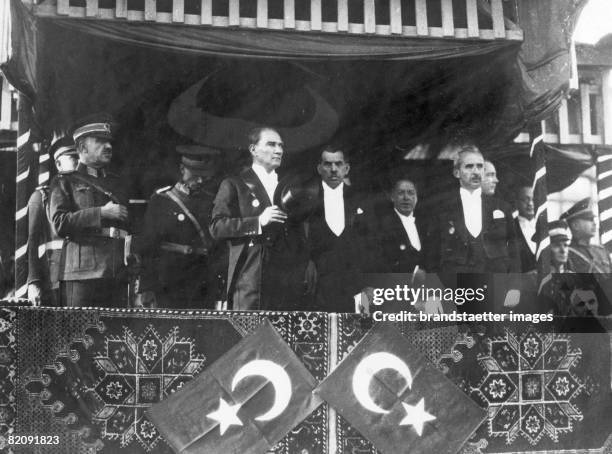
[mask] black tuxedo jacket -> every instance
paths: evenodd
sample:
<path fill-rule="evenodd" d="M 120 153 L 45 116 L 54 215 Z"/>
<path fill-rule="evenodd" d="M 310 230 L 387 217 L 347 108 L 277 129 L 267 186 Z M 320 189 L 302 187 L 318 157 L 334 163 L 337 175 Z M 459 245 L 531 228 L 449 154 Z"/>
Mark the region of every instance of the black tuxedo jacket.
<path fill-rule="evenodd" d="M 232 302 L 233 309 L 248 310 L 266 309 L 275 310 L 292 310 L 285 304 L 299 304 L 295 296 L 301 294 L 303 290 L 304 269 L 307 261 L 305 238 L 299 225 L 271 223 L 259 232 L 259 215 L 272 204 L 263 185 L 250 166 L 237 176 L 226 178 L 221 184 L 215 199 L 211 218 L 210 231 L 214 239 L 228 241 L 229 249 L 228 284 L 228 300 Z"/>
<path fill-rule="evenodd" d="M 521 270 L 523 273 L 534 270 L 538 267 L 536 262 L 535 255 L 531 250 L 524 236 L 517 217 L 515 220 L 515 228 L 517 239 L 517 246 L 520 260 Z"/>
<path fill-rule="evenodd" d="M 376 211 L 375 228 L 369 228 L 373 239 L 368 246 L 372 259 L 367 266 L 368 271 L 379 273 L 412 273 L 417 265 L 420 269 L 424 269 L 424 251 L 426 230 L 420 219 L 415 217 L 415 223 L 421 244 L 421 251 L 416 250 L 411 244 L 400 218 L 390 204 Z"/>
<path fill-rule="evenodd" d="M 324 311 L 339 312 L 353 312 L 352 296 L 361 289 L 359 274 L 363 267 L 364 255 L 364 240 L 367 236 L 364 214 L 363 200 L 349 187 L 345 185 L 343 190 L 345 217 L 345 227 L 341 235 L 337 236 L 330 230 L 325 219 L 324 197 L 322 183 L 319 183 L 316 205 L 307 222 L 308 238 L 310 257 L 316 267 L 318 276 L 317 301 L 316 309 Z"/>
<path fill-rule="evenodd" d="M 444 204 L 431 222 L 426 242 L 426 269 L 430 272 L 455 273 L 459 272 L 488 273 L 499 273 L 520 272 L 520 264 L 518 254 L 516 233 L 512 216 L 507 204 L 493 197 L 482 195 L 482 229 L 479 238 L 484 251 L 485 261 L 482 267 L 471 269 L 469 262 L 469 243 L 472 238 L 465 224 L 461 198 L 457 189 L 448 204 Z"/>

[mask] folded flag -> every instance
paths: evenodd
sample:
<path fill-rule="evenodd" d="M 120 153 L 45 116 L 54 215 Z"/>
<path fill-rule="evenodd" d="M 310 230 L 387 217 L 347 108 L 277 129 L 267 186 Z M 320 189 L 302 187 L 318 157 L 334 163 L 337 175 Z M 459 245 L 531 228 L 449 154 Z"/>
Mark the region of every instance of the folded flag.
<path fill-rule="evenodd" d="M 168 398 L 150 408 L 148 415 L 171 446 L 179 453 L 235 453 L 246 454 L 263 453 L 271 448 L 321 404 L 321 400 L 312 393 L 316 385 L 316 381 L 270 323 L 266 319 L 255 333 L 244 338 L 223 356 L 181 389 Z"/>
<path fill-rule="evenodd" d="M 446 453 L 455 454 L 485 418 L 486 412 L 460 389 L 414 350 L 398 330 L 392 324 L 380 323 L 373 327 L 337 367 L 314 391 L 333 407 L 381 452 L 390 454 L 407 453 L 415 454 Z"/>

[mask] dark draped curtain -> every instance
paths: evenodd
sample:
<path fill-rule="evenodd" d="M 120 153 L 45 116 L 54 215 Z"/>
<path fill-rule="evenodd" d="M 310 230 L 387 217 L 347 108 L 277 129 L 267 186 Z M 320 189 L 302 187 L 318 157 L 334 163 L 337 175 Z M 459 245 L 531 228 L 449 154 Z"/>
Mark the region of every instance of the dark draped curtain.
<path fill-rule="evenodd" d="M 509 142 L 529 120 L 540 118 L 556 108 L 569 79 L 569 40 L 575 15 L 584 2 L 580 0 L 520 0 L 519 23 L 525 34 L 525 42 L 402 38 L 337 34 L 231 29 L 117 21 L 35 18 L 19 0 L 11 0 L 13 19 L 13 58 L 2 67 L 12 84 L 32 99 L 34 108 L 35 137 L 42 141 L 66 130 L 74 119 L 90 112 L 104 110 L 117 116 L 122 126 L 118 140 L 117 168 L 138 183 L 138 191 L 146 195 L 152 186 L 171 180 L 175 161 L 173 150 L 177 144 L 192 143 L 194 138 L 181 136 L 168 125 L 167 113 L 174 99 L 201 79 L 207 78 L 197 97 L 197 107 L 221 117 L 255 120 L 261 123 L 290 128 L 303 122 L 311 113 L 312 101 L 294 94 L 307 85 L 322 95 L 337 112 L 339 122 L 333 140 L 354 153 L 354 180 L 370 179 L 401 161 L 404 151 L 420 144 L 427 144 L 433 156 L 449 142 L 474 141 L 487 151 Z M 313 167 L 316 151 L 293 157 L 289 149 L 289 165 Z M 235 150 L 227 150 L 228 165 L 238 165 L 241 155 Z"/>

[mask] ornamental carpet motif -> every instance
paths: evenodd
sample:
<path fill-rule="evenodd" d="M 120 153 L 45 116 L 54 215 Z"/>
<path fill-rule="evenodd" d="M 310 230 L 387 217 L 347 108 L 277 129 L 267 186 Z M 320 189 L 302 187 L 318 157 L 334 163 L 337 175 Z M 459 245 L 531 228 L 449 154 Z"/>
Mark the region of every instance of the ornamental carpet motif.
<path fill-rule="evenodd" d="M 445 326 L 441 324 L 403 322 L 396 325 L 411 344 L 488 412 L 488 417 L 461 450 L 461 454 L 509 453 L 612 454 L 612 404 L 611 353 L 612 337 L 605 333 L 539 333 L 535 324 L 504 324 Z M 372 321 L 355 316 L 340 316 L 338 321 L 337 361 L 343 359 L 367 332 Z M 336 415 L 336 437 L 339 454 L 375 454 L 377 450 L 341 417 Z"/>
<path fill-rule="evenodd" d="M 595 333 L 541 333 L 533 326 L 494 327 L 480 331 L 462 332 L 451 354 L 441 358 L 439 365 L 459 386 L 488 412 L 487 420 L 476 432 L 464 447 L 462 453 L 566 452 L 612 453 L 612 426 L 608 423 L 612 410 L 612 396 L 610 378 L 610 335 Z"/>
<path fill-rule="evenodd" d="M 314 313 L 236 313 L 171 311 L 68 309 L 9 307 L 0 309 L 0 452 L 31 453 L 51 453 L 168 454 L 172 452 L 143 412 L 152 404 L 164 398 L 212 364 L 244 336 L 254 331 L 266 316 L 314 377 L 320 381 L 345 357 L 372 326 L 372 319 L 357 316 Z M 464 326 L 418 323 L 397 323 L 405 339 L 488 412 L 488 417 L 462 449 L 461 454 L 552 452 L 562 454 L 576 453 L 601 454 L 612 452 L 610 334 L 540 333 L 537 326 L 498 325 L 476 329 Z M 270 451 L 276 454 L 327 454 L 333 444 L 338 454 L 376 453 L 371 444 L 324 403 Z M 59 445 L 9 447 L 6 440 L 8 435 L 59 435 Z"/>
<path fill-rule="evenodd" d="M 16 320 L 17 361 L 10 361 L 12 368 L 17 364 L 15 402 L 20 414 L 2 433 L 59 435 L 59 445 L 13 447 L 11 452 L 72 453 L 172 453 L 171 449 L 145 414 L 145 409 L 179 389 L 259 325 L 265 314 L 226 314 L 207 312 L 67 309 L 40 309 L 22 308 L 9 315 L 5 309 L 0 327 L 12 326 L 11 317 Z M 327 318 L 321 314 L 293 314 L 275 313 L 265 315 L 316 378 L 321 380 L 327 372 Z M 323 405 L 292 431 L 272 451 L 279 454 L 327 452 L 326 427 L 327 410 Z"/>
<path fill-rule="evenodd" d="M 15 384 L 17 375 L 16 358 L 17 346 L 16 342 L 15 323 L 17 312 L 15 309 L 5 308 L 0 308 L 0 452 L 6 447 L 2 440 L 10 433 L 14 427 L 17 407 L 15 395 Z"/>

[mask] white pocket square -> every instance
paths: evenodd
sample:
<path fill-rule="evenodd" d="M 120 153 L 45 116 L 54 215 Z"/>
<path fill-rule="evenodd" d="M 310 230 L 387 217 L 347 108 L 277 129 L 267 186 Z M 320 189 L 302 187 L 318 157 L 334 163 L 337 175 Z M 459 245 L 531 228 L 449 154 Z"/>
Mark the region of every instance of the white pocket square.
<path fill-rule="evenodd" d="M 493 211 L 493 219 L 501 219 L 505 217 L 505 216 L 502 210 L 497 209 Z"/>

